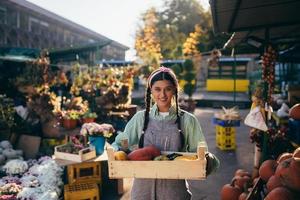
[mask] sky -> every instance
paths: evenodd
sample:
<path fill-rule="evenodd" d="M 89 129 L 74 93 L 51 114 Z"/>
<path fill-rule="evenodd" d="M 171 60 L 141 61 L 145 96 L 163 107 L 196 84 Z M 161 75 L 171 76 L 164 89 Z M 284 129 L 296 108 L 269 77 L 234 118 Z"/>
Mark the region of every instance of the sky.
<path fill-rule="evenodd" d="M 141 14 L 149 8 L 153 6 L 159 9 L 163 4 L 163 0 L 26 0 L 72 21 L 111 39 L 129 47 L 131 49 L 126 52 L 126 60 L 134 60 L 135 51 L 134 50 L 134 37 Z M 206 9 L 209 5 L 208 0 L 198 0 Z"/>

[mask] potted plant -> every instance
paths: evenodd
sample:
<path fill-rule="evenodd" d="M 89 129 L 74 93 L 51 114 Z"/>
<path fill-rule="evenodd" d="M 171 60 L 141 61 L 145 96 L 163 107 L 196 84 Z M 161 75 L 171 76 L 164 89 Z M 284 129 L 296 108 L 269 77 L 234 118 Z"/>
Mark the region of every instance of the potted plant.
<path fill-rule="evenodd" d="M 4 140 L 9 139 L 10 137 L 12 127 L 15 125 L 15 120 L 14 118 L 15 112 L 13 100 L 10 98 L 6 97 L 6 95 L 0 95 L 0 124 L 1 138 Z M 7 133 L 6 137 L 5 135 L 4 137 L 4 133 Z"/>
<path fill-rule="evenodd" d="M 79 113 L 77 112 L 79 111 L 73 110 L 66 110 L 68 111 L 64 111 L 62 116 L 63 118 L 63 127 L 66 129 L 74 129 L 77 125 L 77 121 L 80 117 Z"/>
<path fill-rule="evenodd" d="M 98 117 L 96 113 L 95 112 L 91 112 L 91 110 L 88 110 L 87 112 L 83 114 L 81 120 L 82 118 L 82 124 L 87 123 L 95 122 L 96 118 Z"/>
<path fill-rule="evenodd" d="M 184 101 L 186 101 L 186 106 L 184 106 L 185 109 L 193 112 L 196 106 L 195 102 L 192 98 L 192 96 L 196 89 L 196 70 L 194 66 L 193 61 L 187 58 L 183 64 L 183 68 L 182 77 L 184 81 L 183 88 L 184 93 L 187 95 L 188 95 L 188 99 Z"/>
<path fill-rule="evenodd" d="M 115 130 L 111 124 L 100 124 L 93 122 L 91 123 L 87 123 L 83 124 L 80 131 L 80 135 L 82 135 L 88 138 L 90 145 L 94 146 L 96 150 L 96 154 L 100 156 L 103 152 L 106 139 L 111 137 L 115 131 Z"/>

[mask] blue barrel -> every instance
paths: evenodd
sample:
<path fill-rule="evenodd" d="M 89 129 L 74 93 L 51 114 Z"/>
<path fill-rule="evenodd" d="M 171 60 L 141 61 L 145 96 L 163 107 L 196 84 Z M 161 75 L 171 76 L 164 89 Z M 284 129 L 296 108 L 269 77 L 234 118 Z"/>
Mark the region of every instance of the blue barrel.
<path fill-rule="evenodd" d="M 101 155 L 104 151 L 105 141 L 105 137 L 101 136 L 90 136 L 88 137 L 89 139 L 90 145 L 94 146 L 96 151 L 96 155 Z"/>

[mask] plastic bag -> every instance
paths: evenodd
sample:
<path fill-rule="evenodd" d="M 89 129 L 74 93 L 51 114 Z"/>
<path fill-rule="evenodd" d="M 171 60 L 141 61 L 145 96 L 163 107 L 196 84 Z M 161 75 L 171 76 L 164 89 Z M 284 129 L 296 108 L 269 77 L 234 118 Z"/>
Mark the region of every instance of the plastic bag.
<path fill-rule="evenodd" d="M 260 107 L 258 106 L 254 108 L 253 108 L 246 117 L 244 121 L 245 125 L 247 125 L 254 128 L 264 131 L 267 131 L 268 129 L 268 128 L 263 117 L 262 113 L 260 111 Z"/>

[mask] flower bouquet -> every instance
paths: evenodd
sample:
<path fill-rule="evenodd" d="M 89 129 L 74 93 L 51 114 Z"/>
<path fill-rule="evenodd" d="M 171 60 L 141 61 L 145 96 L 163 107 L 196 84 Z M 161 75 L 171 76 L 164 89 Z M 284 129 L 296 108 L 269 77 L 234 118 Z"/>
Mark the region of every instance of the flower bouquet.
<path fill-rule="evenodd" d="M 81 129 L 80 132 L 81 135 L 88 137 L 90 145 L 94 146 L 96 150 L 96 154 L 100 156 L 103 152 L 104 151 L 105 139 L 111 137 L 115 131 L 115 130 L 111 124 L 100 124 L 93 122 L 91 123 L 87 123 L 83 124 Z"/>

